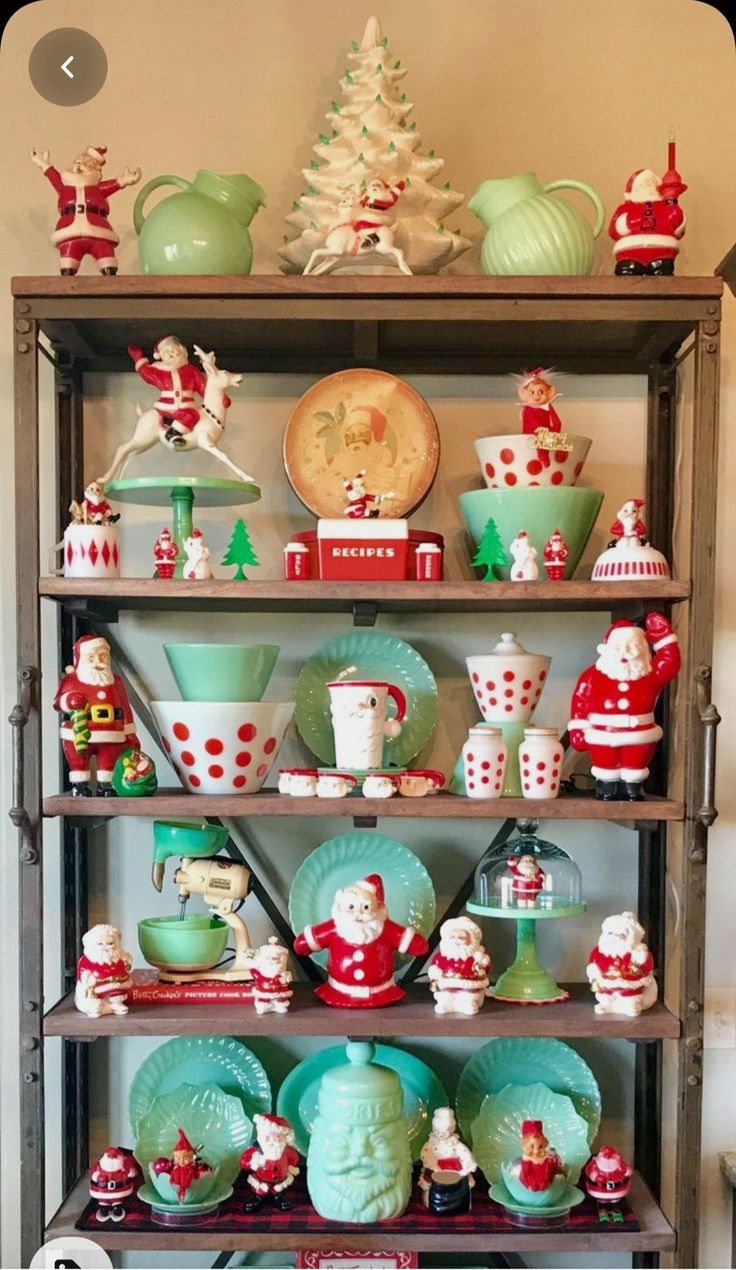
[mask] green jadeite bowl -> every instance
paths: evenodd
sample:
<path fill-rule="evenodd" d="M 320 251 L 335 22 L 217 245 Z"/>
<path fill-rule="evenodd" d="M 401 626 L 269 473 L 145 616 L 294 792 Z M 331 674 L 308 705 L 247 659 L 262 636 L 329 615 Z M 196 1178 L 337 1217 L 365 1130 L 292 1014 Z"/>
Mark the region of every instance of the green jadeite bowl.
<path fill-rule="evenodd" d="M 219 1166 L 215 1166 L 211 1171 L 192 1181 L 186 1192 L 183 1204 L 195 1204 L 202 1203 L 214 1188 L 219 1174 Z M 167 1203 L 177 1207 L 183 1202 L 179 1200 L 177 1189 L 171 1184 L 168 1174 L 156 1174 L 151 1163 L 148 1170 L 150 1181 L 162 1199 Z"/>
<path fill-rule="evenodd" d="M 193 643 L 166 643 L 164 650 L 182 699 L 186 701 L 231 702 L 257 702 L 262 699 L 271 677 L 280 650 L 279 646 L 268 644 L 243 645 L 239 644 Z"/>
<path fill-rule="evenodd" d="M 501 1164 L 501 1171 L 503 1180 L 511 1196 L 517 1203 L 532 1207 L 544 1208 L 553 1206 L 560 1202 L 561 1197 L 569 1185 L 566 1175 L 559 1175 L 554 1178 L 550 1186 L 542 1191 L 531 1191 L 521 1183 L 512 1165 Z"/>
<path fill-rule="evenodd" d="M 157 968 L 195 971 L 212 967 L 221 960 L 225 952 L 229 929 L 228 925 L 218 918 L 205 914 L 200 916 L 188 916 L 182 920 L 175 916 L 144 919 L 138 922 L 138 935 L 140 948 L 147 962 Z"/>
<path fill-rule="evenodd" d="M 565 578 L 572 577 L 589 539 L 604 497 L 603 492 L 592 488 L 559 486 L 554 488 L 488 489 L 468 491 L 459 496 L 460 510 L 475 548 L 479 547 L 488 518 L 493 518 L 507 553 L 509 545 L 521 529 L 526 531 L 533 546 L 537 549 L 540 579 L 546 579 L 543 563 L 544 546 L 555 528 L 560 530 L 569 548 Z M 505 579 L 510 576 L 507 568 L 498 570 Z"/>

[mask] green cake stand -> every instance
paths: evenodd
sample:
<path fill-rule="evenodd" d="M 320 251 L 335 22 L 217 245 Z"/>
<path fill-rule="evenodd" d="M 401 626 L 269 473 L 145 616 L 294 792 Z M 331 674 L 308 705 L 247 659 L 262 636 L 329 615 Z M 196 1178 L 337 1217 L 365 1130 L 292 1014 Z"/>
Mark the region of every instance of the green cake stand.
<path fill-rule="evenodd" d="M 160 475 L 114 480 L 106 485 L 106 495 L 113 500 L 140 505 L 162 507 L 172 506 L 172 535 L 179 549 L 173 577 L 181 579 L 186 556 L 183 545 L 185 539 L 191 536 L 193 525 L 193 509 L 196 498 L 197 506 L 235 506 L 259 501 L 261 494 L 260 486 L 254 482 L 245 482 L 233 479 L 193 476 L 165 477 Z"/>
<path fill-rule="evenodd" d="M 559 987 L 538 960 L 536 948 L 536 925 L 537 921 L 580 916 L 586 911 L 586 902 L 553 904 L 548 902 L 550 906 L 520 909 L 514 906 L 484 905 L 469 900 L 466 905 L 468 912 L 490 918 L 516 921 L 516 956 L 514 962 L 499 978 L 491 990 L 494 999 L 517 1004 L 545 1004 L 568 1001 L 569 993 Z"/>

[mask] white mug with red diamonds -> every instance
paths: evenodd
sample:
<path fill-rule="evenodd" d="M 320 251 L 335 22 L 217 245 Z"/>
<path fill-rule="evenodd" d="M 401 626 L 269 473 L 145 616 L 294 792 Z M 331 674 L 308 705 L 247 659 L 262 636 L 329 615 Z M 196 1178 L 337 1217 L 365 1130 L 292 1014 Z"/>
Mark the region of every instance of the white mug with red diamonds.
<path fill-rule="evenodd" d="M 116 578 L 120 576 L 120 559 L 117 529 L 114 525 L 83 524 L 72 522 L 65 530 L 63 540 L 52 549 L 50 560 L 50 572 L 56 576 L 62 575 L 71 578 Z M 63 562 L 60 568 L 54 567 L 54 554 L 63 550 Z"/>
<path fill-rule="evenodd" d="M 524 728 L 524 739 L 519 748 L 519 764 L 523 797 L 530 799 L 547 799 L 556 798 L 559 793 L 562 764 L 565 750 L 559 740 L 557 729 L 541 727 Z"/>
<path fill-rule="evenodd" d="M 469 729 L 468 738 L 462 750 L 463 769 L 466 794 L 469 798 L 484 799 L 496 799 L 502 797 L 507 755 L 507 750 L 501 729 L 487 726 L 476 726 Z"/>
<path fill-rule="evenodd" d="M 400 688 L 385 681 L 360 681 L 338 680 L 327 683 L 335 744 L 335 765 L 339 768 L 361 771 L 383 767 L 383 740 L 396 738 L 401 733 L 401 724 L 406 715 L 406 700 Z M 396 707 L 396 716 L 389 718 L 387 712 L 390 698 Z"/>

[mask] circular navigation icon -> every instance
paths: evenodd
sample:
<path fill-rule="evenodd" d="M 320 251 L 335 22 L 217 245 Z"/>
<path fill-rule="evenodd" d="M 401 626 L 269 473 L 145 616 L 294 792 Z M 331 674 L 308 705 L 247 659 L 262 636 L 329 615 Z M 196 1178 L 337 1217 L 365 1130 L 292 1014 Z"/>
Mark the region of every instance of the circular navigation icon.
<path fill-rule="evenodd" d="M 86 31 L 75 28 L 60 28 L 47 33 L 33 46 L 28 65 L 30 78 L 36 91 L 48 102 L 61 106 L 76 106 L 90 100 L 100 91 L 107 77 L 108 64 L 106 55 L 101 43 Z"/>
<path fill-rule="evenodd" d="M 71 1236 L 56 1238 L 45 1243 L 36 1253 L 30 1263 L 30 1270 L 110 1270 L 112 1263 L 110 1258 L 100 1245 L 87 1238 Z"/>

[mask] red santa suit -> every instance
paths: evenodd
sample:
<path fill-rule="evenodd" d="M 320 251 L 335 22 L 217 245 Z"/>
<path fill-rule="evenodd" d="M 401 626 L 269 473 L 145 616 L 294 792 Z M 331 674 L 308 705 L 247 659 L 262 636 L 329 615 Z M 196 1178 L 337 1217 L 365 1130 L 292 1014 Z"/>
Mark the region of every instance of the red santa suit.
<path fill-rule="evenodd" d="M 87 513 L 90 523 L 104 525 L 108 523 L 113 510 L 110 504 L 105 500 L 98 502 L 92 502 L 86 499 Z"/>
<path fill-rule="evenodd" d="M 561 1159 L 555 1151 L 548 1151 L 545 1159 L 539 1162 L 523 1158 L 520 1166 L 519 1179 L 522 1185 L 534 1192 L 544 1191 L 550 1187 L 554 1179 L 561 1171 Z"/>
<path fill-rule="evenodd" d="M 590 1196 L 600 1202 L 607 1203 L 616 1203 L 625 1197 L 630 1189 L 630 1180 L 633 1171 L 631 1167 L 617 1151 L 604 1145 L 585 1166 L 586 1188 Z"/>
<path fill-rule="evenodd" d="M 206 386 L 206 374 L 188 362 L 176 369 L 168 369 L 162 365 L 152 364 L 139 347 L 129 346 L 128 352 L 134 362 L 136 371 L 144 381 L 160 390 L 160 395 L 153 406 L 163 418 L 171 419 L 183 425 L 189 431 L 194 428 L 200 417 L 200 411 L 196 404 L 195 393 L 203 398 Z M 222 401 L 227 409 L 231 403 L 226 395 Z"/>
<path fill-rule="evenodd" d="M 114 1220 L 121 1220 L 124 1215 L 121 1205 L 124 1200 L 130 1198 L 140 1177 L 140 1171 L 133 1157 L 119 1148 L 108 1147 L 98 1161 L 93 1164 L 90 1170 L 89 1192 L 90 1198 L 98 1204 L 97 1220 L 104 1221 L 110 1217 Z M 113 1211 L 120 1208 L 119 1214 Z"/>
<path fill-rule="evenodd" d="M 546 875 L 540 867 L 537 873 L 530 879 L 519 870 L 518 857 L 509 857 L 506 864 L 513 876 L 511 890 L 517 901 L 530 901 L 535 902 L 544 885 Z"/>
<path fill-rule="evenodd" d="M 161 578 L 173 578 L 176 562 L 179 552 L 178 546 L 173 539 L 169 530 L 164 528 L 161 534 L 154 544 L 154 560 L 156 575 Z"/>
<path fill-rule="evenodd" d="M 277 974 L 273 976 L 266 975 L 254 964 L 251 969 L 251 977 L 253 988 L 253 998 L 255 1003 L 260 1003 L 265 1006 L 280 1003 L 288 1006 L 293 993 L 290 976 Z"/>
<path fill-rule="evenodd" d="M 109 221 L 109 198 L 124 187 L 115 179 L 100 180 L 91 184 L 71 172 L 60 173 L 53 165 L 44 168 L 44 174 L 57 194 L 58 219 L 50 240 L 57 246 L 62 264 L 78 265 L 86 254 L 91 254 L 101 268 L 118 268 L 114 249 L 120 240 Z M 104 162 L 105 148 L 100 146 L 97 153 Z"/>
<path fill-rule="evenodd" d="M 654 655 L 649 672 L 636 679 L 622 680 L 611 678 L 595 666 L 590 667 L 580 676 L 573 694 L 569 727 L 571 745 L 578 750 L 589 750 L 592 775 L 603 781 L 620 778 L 632 782 L 641 782 L 648 776 L 650 763 L 663 730 L 655 721 L 653 710 L 663 689 L 678 673 L 681 663 L 679 644 L 668 620 L 660 614 L 649 613 L 647 620 L 647 635 L 653 642 Z M 614 623 L 605 636 L 605 643 L 614 629 L 633 626 L 631 622 L 624 620 Z"/>
<path fill-rule="evenodd" d="M 544 564 L 549 580 L 554 581 L 563 580 L 569 551 L 568 547 L 558 530 L 554 530 L 544 547 Z"/>
<path fill-rule="evenodd" d="M 84 972 L 91 974 L 94 980 L 94 984 L 85 990 L 88 994 L 98 999 L 120 998 L 125 1001 L 131 986 L 130 973 L 130 966 L 123 957 L 113 962 L 96 963 L 84 954 L 78 959 L 76 975 L 78 981 Z"/>
<path fill-rule="evenodd" d="M 587 964 L 595 966 L 598 973 L 594 987 L 595 994 L 617 994 L 621 996 L 640 996 L 644 990 L 646 980 L 654 973 L 654 962 L 651 952 L 647 949 L 644 957 L 640 960 L 634 959 L 628 952 L 622 956 L 611 956 L 602 952 L 597 945 L 590 952 Z"/>
<path fill-rule="evenodd" d="M 634 262 L 642 267 L 640 272 L 648 271 L 653 262 L 664 261 L 674 261 L 679 252 L 679 241 L 684 235 L 686 224 L 684 212 L 676 201 L 662 198 L 654 199 L 637 199 L 637 180 L 648 170 L 639 170 L 630 177 L 625 190 L 629 196 L 613 213 L 609 226 L 609 235 L 614 241 L 613 252 L 617 265 L 628 261 Z"/>
<path fill-rule="evenodd" d="M 489 959 L 485 953 L 478 957 L 472 955 L 462 958 L 446 956 L 439 949 L 431 959 L 430 966 L 441 973 L 437 976 L 431 975 L 431 988 L 447 992 L 484 992 L 489 984 L 487 969 Z"/>
<path fill-rule="evenodd" d="M 545 404 L 523 404 L 521 410 L 522 435 L 534 435 L 538 429 L 546 429 L 549 433 L 559 434 L 562 430 L 562 422 L 552 403 L 551 401 Z M 550 465 L 550 455 L 548 450 L 540 448 L 537 452 L 537 457 L 546 468 Z"/>
<path fill-rule="evenodd" d="M 352 222 L 352 228 L 357 235 L 363 235 L 367 230 L 369 234 L 368 240 L 362 237 L 357 238 L 351 247 L 350 254 L 356 254 L 366 246 L 366 241 L 370 242 L 370 230 L 379 229 L 391 223 L 392 218 L 390 214 L 405 187 L 405 181 L 399 181 L 392 187 L 380 181 L 384 191 L 383 195 L 375 195 L 371 196 L 367 190 L 360 199 L 360 205 L 368 210 L 366 215 Z"/>
<path fill-rule="evenodd" d="M 107 783 L 111 782 L 116 760 L 128 746 L 140 748 L 132 712 L 122 680 L 116 674 L 111 684 L 89 684 L 80 679 L 76 671 L 80 647 L 96 637 L 86 636 L 76 642 L 74 652 L 75 669 L 66 672 L 59 686 L 52 706 L 62 714 L 60 734 L 72 784 L 90 780 L 90 756 L 97 756 L 97 780 Z M 85 748 L 79 749 L 75 743 L 75 732 L 71 719 L 72 711 L 87 708 L 87 729 L 90 736 Z"/>

